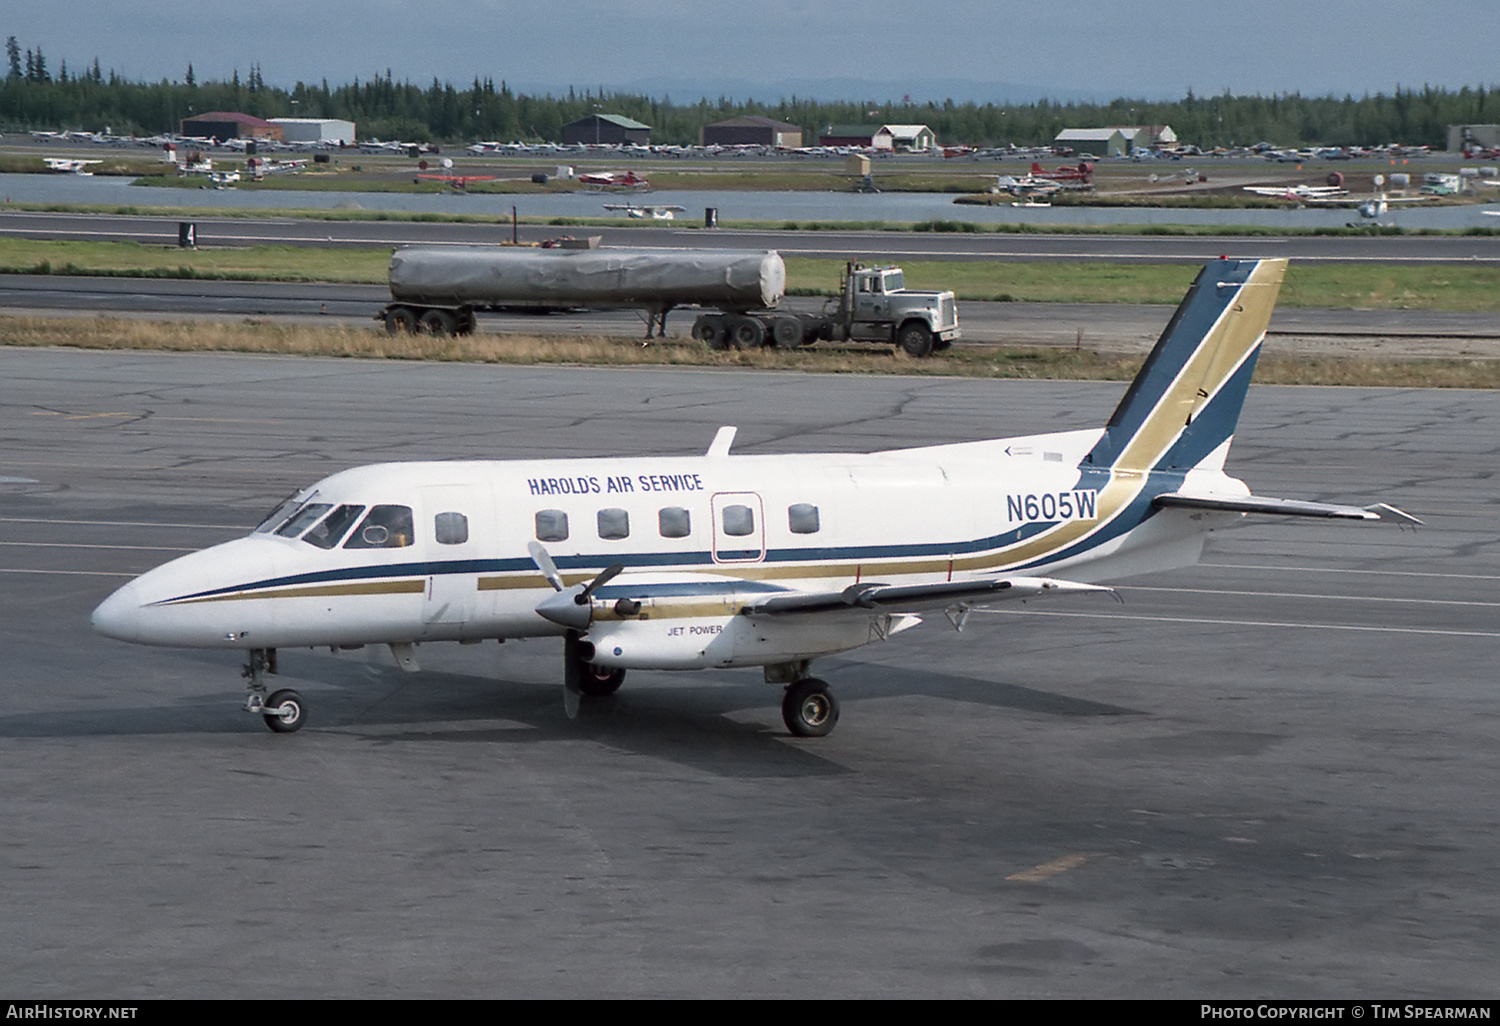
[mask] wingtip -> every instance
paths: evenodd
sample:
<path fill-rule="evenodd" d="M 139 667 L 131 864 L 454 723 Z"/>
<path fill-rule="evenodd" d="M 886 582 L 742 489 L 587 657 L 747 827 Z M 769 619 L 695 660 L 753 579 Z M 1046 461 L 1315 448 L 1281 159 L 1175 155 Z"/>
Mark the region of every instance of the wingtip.
<path fill-rule="evenodd" d="M 1364 508 L 1366 512 L 1373 515 L 1373 519 L 1405 526 L 1423 526 L 1422 520 L 1386 503 L 1377 503 Z"/>

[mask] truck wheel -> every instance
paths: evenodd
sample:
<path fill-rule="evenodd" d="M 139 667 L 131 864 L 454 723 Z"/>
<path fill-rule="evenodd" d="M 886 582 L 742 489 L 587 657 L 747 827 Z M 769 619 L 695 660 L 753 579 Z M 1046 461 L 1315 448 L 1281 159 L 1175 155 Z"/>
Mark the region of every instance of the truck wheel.
<path fill-rule="evenodd" d="M 746 317 L 738 317 L 730 324 L 730 332 L 732 340 L 736 348 L 742 350 L 750 350 L 759 348 L 765 344 L 766 334 L 764 323 L 754 318 Z"/>
<path fill-rule="evenodd" d="M 924 323 L 914 321 L 903 325 L 899 330 L 896 341 L 899 348 L 914 357 L 925 357 L 933 351 L 933 335 Z"/>
<path fill-rule="evenodd" d="M 771 334 L 775 346 L 791 348 L 801 344 L 803 340 L 803 328 L 801 322 L 793 317 L 780 317 L 773 320 Z"/>
<path fill-rule="evenodd" d="M 384 320 L 387 333 L 393 336 L 401 334 L 413 334 L 417 331 L 418 321 L 415 312 L 408 308 L 399 306 L 390 309 L 386 312 Z"/>
<path fill-rule="evenodd" d="M 726 348 L 727 337 L 724 323 L 722 318 L 714 316 L 705 316 L 697 319 L 694 324 L 692 333 L 694 337 L 705 344 L 709 349 L 720 350 Z"/>
<path fill-rule="evenodd" d="M 453 337 L 457 332 L 457 319 L 448 311 L 437 309 L 425 311 L 420 320 L 421 327 L 425 333 L 435 337 Z"/>

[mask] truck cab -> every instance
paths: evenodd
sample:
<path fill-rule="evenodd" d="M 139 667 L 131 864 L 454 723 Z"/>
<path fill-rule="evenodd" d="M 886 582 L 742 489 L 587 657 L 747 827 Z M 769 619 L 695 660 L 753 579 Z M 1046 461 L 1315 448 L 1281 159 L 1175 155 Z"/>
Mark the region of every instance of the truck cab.
<path fill-rule="evenodd" d="M 842 284 L 843 305 L 849 339 L 892 343 L 914 356 L 924 356 L 935 350 L 945 349 L 960 336 L 955 295 L 951 292 L 909 290 L 905 288 L 903 269 L 894 266 L 867 267 L 851 262 L 847 265 Z"/>

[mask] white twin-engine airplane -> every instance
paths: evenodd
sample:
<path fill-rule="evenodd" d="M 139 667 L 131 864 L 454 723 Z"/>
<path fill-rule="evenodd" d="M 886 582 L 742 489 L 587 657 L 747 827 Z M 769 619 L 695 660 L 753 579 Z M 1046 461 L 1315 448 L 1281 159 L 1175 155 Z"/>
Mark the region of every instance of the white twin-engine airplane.
<path fill-rule="evenodd" d="M 760 666 L 768 682 L 785 685 L 783 720 L 797 736 L 821 736 L 833 729 L 840 708 L 826 683 L 808 674 L 812 659 L 882 640 L 919 623 L 918 611 L 941 610 L 960 629 L 973 605 L 1110 590 L 1092 582 L 1195 564 L 1208 530 L 1247 513 L 1413 523 L 1416 519 L 1383 504 L 1366 508 L 1260 497 L 1221 470 L 1286 267 L 1286 260 L 1219 261 L 1204 268 L 1105 427 L 868 454 L 730 455 L 735 428 L 721 428 L 705 455 L 694 457 L 391 463 L 341 471 L 290 498 L 249 535 L 173 561 L 126 584 L 94 610 L 93 626 L 108 637 L 142 644 L 247 649 L 248 709 L 281 733 L 303 726 L 306 704 L 293 690 L 266 690 L 280 647 L 388 645 L 402 668 L 415 669 L 415 643 L 562 636 L 566 709 L 576 715 L 580 695 L 610 695 L 630 668 L 682 670 Z"/>

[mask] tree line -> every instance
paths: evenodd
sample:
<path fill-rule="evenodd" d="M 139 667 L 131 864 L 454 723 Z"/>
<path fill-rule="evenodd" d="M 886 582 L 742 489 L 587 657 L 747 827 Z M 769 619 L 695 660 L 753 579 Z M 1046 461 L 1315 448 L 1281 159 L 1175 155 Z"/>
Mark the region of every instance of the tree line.
<path fill-rule="evenodd" d="M 428 87 L 394 79 L 390 71 L 341 85 L 297 83 L 290 89 L 266 84 L 256 63 L 242 79 L 237 69 L 228 81 L 199 80 L 190 63 L 181 81 L 135 82 L 101 70 L 99 60 L 72 72 L 63 60 L 54 74 L 39 46 L 23 50 L 14 35 L 7 40 L 8 73 L 0 86 L 0 131 L 72 129 L 144 136 L 179 131 L 183 117 L 216 111 L 237 111 L 261 117 L 324 117 L 355 121 L 360 137 L 446 143 L 480 140 L 556 142 L 563 125 L 593 113 L 620 114 L 652 126 L 652 142 L 685 145 L 698 143 L 702 126 L 737 115 L 762 115 L 801 127 L 809 146 L 831 125 L 894 123 L 929 125 L 942 143 L 988 146 L 1047 144 L 1063 129 L 1146 124 L 1171 125 L 1180 140 L 1207 148 L 1251 144 L 1370 146 L 1397 143 L 1443 147 L 1447 125 L 1500 122 L 1500 93 L 1488 87 L 1397 89 L 1390 95 L 1304 97 L 1300 95 L 1187 97 L 1169 102 L 1122 98 L 1106 103 L 1060 103 L 1043 100 L 1032 104 L 884 101 L 828 102 L 793 97 L 770 103 L 724 97 L 687 102 L 602 90 L 569 91 L 566 96 L 526 95 L 484 76 L 463 89 L 434 79 Z"/>

